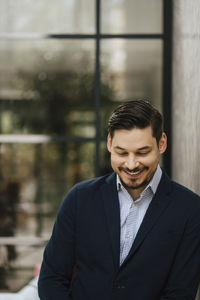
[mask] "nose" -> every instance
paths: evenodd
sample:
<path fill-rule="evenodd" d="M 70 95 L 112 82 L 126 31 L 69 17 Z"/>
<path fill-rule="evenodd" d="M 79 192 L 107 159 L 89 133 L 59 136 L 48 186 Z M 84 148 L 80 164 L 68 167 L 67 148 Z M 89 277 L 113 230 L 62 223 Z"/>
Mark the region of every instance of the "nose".
<path fill-rule="evenodd" d="M 139 166 L 139 162 L 137 160 L 133 155 L 129 155 L 126 160 L 125 164 L 126 168 L 129 168 L 127 169 L 132 170 L 138 167 Z"/>

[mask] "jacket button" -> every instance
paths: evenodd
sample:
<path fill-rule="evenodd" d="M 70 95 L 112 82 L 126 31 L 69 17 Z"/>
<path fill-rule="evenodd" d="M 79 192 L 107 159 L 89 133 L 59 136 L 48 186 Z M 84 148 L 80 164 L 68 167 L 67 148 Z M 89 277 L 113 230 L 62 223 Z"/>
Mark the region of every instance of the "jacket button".
<path fill-rule="evenodd" d="M 114 282 L 113 286 L 115 289 L 119 289 L 120 287 L 120 283 L 116 281 L 117 282 Z"/>
<path fill-rule="evenodd" d="M 113 287 L 116 289 L 122 289 L 126 287 L 122 285 L 121 286 L 120 282 L 116 282 L 118 281 L 114 282 Z"/>

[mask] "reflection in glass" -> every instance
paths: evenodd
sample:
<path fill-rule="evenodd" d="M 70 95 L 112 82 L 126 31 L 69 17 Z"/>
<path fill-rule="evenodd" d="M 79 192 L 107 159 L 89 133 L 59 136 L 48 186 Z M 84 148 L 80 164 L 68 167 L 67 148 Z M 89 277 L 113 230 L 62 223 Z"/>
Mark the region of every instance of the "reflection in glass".
<path fill-rule="evenodd" d="M 61 202 L 69 189 L 77 182 L 94 177 L 94 153 L 95 147 L 94 143 L 89 142 L 81 143 L 71 143 L 29 144 L 0 144 L 0 175 L 1 179 L 0 188 L 1 192 L 0 199 L 0 236 L 9 236 L 30 237 L 37 236 L 49 238 L 53 223 Z M 40 250 L 34 258 L 35 248 L 26 248 L 19 246 L 7 249 L 5 246 L 4 248 L 6 255 L 6 263 L 15 266 L 13 271 L 6 272 L 4 268 L 4 277 L 5 281 L 3 284 L 0 277 L 0 291 L 4 283 L 8 285 L 7 289 L 13 291 L 22 288 L 33 275 L 33 269 L 35 264 L 42 260 L 37 261 L 39 253 L 42 255 L 43 249 Z M 19 263 L 21 261 L 24 254 L 23 263 L 25 267 L 27 263 L 29 268 L 25 274 L 20 268 Z M 0 266 L 0 275 L 1 273 L 1 264 Z M 12 278 L 11 282 L 9 278 Z M 27 282 L 24 282 L 26 278 Z"/>
<path fill-rule="evenodd" d="M 94 42 L 86 40 L 45 40 L 40 41 L 9 41 L 1 43 L 0 48 L 0 57 L 2 62 L 0 68 L 0 107 L 2 116 L 0 124 L 0 129 L 1 133 L 32 133 L 77 136 L 85 136 L 90 137 L 94 136 L 94 115 L 93 111 L 94 107 L 93 91 L 94 65 Z"/>
<path fill-rule="evenodd" d="M 16 1 L 10 0 L 0 0 L 0 7 L 1 14 L 0 23 L 0 32 L 25 33 L 29 32 L 50 33 L 94 33 L 95 21 L 94 22 L 95 5 L 95 1 L 91 0 L 78 0 L 74 1 L 70 0 L 42 0 L 44 1 L 36 0 L 35 1 L 25 0 Z"/>
<path fill-rule="evenodd" d="M 102 17 L 101 21 L 102 27 L 101 29 L 102 33 L 162 33 L 162 5 L 163 1 L 159 0 L 112 0 L 102 0 Z"/>
<path fill-rule="evenodd" d="M 103 84 L 107 84 L 112 92 L 112 101 L 103 102 L 101 114 L 102 128 L 102 135 L 105 136 L 106 132 L 105 124 L 107 124 L 110 113 L 117 104 L 116 102 L 122 102 L 126 100 L 130 100 L 144 98 L 149 100 L 159 109 L 161 109 L 162 89 L 162 41 L 158 40 L 142 40 L 134 39 L 136 40 L 119 39 L 117 40 L 110 40 L 102 41 L 102 80 Z"/>
<path fill-rule="evenodd" d="M 92 158 L 94 157 L 94 144 L 89 142 L 82 143 L 74 142 L 70 142 L 68 143 L 31 144 L 1 144 L 1 184 L 2 190 L 7 190 L 7 186 L 13 186 L 11 190 L 15 191 L 15 196 L 11 197 L 16 200 L 14 208 L 18 207 L 17 211 L 23 211 L 23 208 L 27 208 L 27 212 L 32 212 L 34 213 L 41 212 L 41 205 L 45 207 L 44 215 L 55 214 L 55 208 L 57 209 L 65 193 L 76 183 L 83 180 L 88 179 L 94 176 L 94 163 Z M 16 227 L 17 232 L 26 231 L 27 227 L 21 227 Z"/>

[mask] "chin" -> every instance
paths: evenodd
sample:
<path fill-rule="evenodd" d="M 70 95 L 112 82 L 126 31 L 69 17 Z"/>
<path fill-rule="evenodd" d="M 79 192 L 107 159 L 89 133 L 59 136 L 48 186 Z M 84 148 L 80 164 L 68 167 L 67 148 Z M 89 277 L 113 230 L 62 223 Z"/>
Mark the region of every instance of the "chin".
<path fill-rule="evenodd" d="M 124 178 L 119 175 L 122 183 L 125 188 L 134 189 L 139 189 L 143 187 L 145 188 L 149 183 L 151 181 L 151 177 L 149 180 L 149 177 L 145 177 L 145 178 L 138 180 L 140 179 L 130 179 Z"/>

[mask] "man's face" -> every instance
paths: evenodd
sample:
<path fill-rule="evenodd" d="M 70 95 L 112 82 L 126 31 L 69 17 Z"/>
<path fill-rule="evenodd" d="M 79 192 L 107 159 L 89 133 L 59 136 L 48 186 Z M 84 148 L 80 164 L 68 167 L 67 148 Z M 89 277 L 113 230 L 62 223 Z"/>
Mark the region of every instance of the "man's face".
<path fill-rule="evenodd" d="M 115 130 L 112 140 L 109 134 L 108 136 L 107 143 L 108 150 L 111 154 L 111 164 L 113 169 L 119 176 L 124 186 L 132 196 L 134 199 L 138 197 L 148 184 L 152 178 L 155 172 L 158 165 L 159 161 L 160 154 L 164 153 L 166 149 L 167 143 L 167 139 L 165 133 L 163 133 L 158 146 L 156 139 L 152 135 L 152 130 L 151 125 L 143 129 L 135 128 L 128 130 L 121 129 L 119 130 Z"/>

